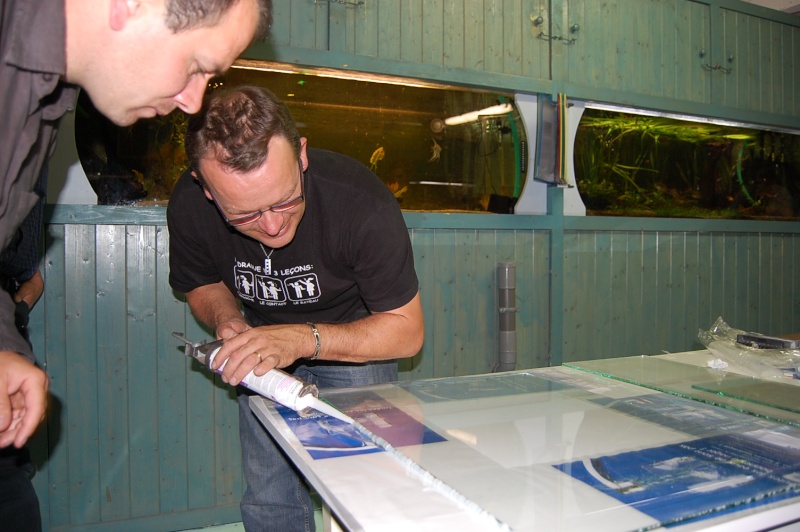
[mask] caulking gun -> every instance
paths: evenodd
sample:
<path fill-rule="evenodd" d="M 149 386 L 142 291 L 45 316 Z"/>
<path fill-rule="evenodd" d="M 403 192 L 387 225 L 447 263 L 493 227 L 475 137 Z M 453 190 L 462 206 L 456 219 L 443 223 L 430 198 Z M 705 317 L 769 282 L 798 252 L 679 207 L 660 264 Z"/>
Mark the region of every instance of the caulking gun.
<path fill-rule="evenodd" d="M 301 416 L 306 417 L 310 415 L 312 409 L 352 424 L 352 419 L 318 398 L 319 393 L 317 387 L 278 369 L 273 369 L 259 377 L 252 371 L 242 379 L 241 384 L 253 391 L 280 404 L 298 412 Z M 195 359 L 210 369 L 215 356 L 223 344 L 223 340 L 192 342 L 179 332 L 172 332 L 173 336 L 181 340 L 185 343 L 184 351 L 185 355 Z M 225 363 L 218 370 L 212 370 L 221 375 Z"/>

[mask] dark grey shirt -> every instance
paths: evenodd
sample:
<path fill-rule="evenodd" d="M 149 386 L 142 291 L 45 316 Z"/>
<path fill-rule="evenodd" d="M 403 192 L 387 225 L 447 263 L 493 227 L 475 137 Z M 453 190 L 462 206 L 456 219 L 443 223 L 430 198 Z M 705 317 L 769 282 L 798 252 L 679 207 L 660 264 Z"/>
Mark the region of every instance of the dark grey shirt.
<path fill-rule="evenodd" d="M 34 189 L 42 166 L 51 153 L 59 120 L 74 105 L 77 89 L 59 81 L 66 72 L 66 28 L 64 0 L 0 0 L 0 122 L 0 249 L 5 249 L 15 234 L 17 229 L 39 198 Z M 14 304 L 9 294 L 2 292 L 0 296 L 0 350 L 16 351 L 33 360 L 33 353 L 14 327 Z"/>

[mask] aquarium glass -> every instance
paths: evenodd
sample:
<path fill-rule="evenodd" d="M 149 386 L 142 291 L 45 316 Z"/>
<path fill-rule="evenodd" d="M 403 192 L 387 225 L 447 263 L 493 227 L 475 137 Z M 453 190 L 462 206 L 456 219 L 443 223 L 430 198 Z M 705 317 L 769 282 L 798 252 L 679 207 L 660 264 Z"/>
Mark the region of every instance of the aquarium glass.
<path fill-rule="evenodd" d="M 769 220 L 797 220 L 800 212 L 800 130 L 796 134 L 654 116 L 648 116 L 605 110 L 585 109 L 575 139 L 574 160 L 577 185 L 589 215 L 756 219 Z"/>
<path fill-rule="evenodd" d="M 468 89 L 399 78 L 320 69 L 302 69 L 288 65 L 240 60 L 225 76 L 213 80 L 208 90 L 247 84 L 267 87 L 285 101 L 309 146 L 345 153 L 367 165 L 393 192 L 403 210 L 459 212 L 510 212 L 520 191 L 527 145 L 525 131 L 511 95 L 478 89 Z M 76 130 L 79 157 L 101 204 L 166 204 L 175 181 L 187 167 L 182 140 L 187 117 L 180 111 L 123 128 L 112 125 L 94 109 L 85 94 L 79 100 Z M 488 116 L 480 114 L 461 124 L 446 125 L 447 119 L 509 103 L 511 112 Z"/>

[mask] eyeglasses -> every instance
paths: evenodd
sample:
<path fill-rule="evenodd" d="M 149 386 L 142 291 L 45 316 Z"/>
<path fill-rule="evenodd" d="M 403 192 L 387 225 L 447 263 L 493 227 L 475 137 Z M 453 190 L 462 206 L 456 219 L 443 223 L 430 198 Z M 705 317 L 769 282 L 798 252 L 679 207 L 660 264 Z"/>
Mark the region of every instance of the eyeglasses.
<path fill-rule="evenodd" d="M 214 198 L 214 202 L 220 212 L 228 225 L 235 227 L 253 223 L 260 219 L 265 212 L 282 213 L 286 212 L 302 204 L 304 200 L 303 183 L 304 172 L 302 165 L 302 161 L 298 161 L 300 173 L 299 179 L 301 191 L 300 195 L 281 203 L 272 206 L 267 209 L 258 211 L 232 219 L 228 219 L 223 211 Z"/>

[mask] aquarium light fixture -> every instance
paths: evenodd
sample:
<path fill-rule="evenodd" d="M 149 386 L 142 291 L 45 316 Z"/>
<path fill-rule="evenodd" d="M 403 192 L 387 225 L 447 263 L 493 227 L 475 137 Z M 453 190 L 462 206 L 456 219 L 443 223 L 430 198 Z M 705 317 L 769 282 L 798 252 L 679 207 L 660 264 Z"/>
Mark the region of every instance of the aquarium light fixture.
<path fill-rule="evenodd" d="M 513 106 L 509 103 L 504 103 L 455 116 L 444 119 L 444 124 L 448 126 L 458 125 L 477 121 L 482 117 L 503 115 L 513 111 Z"/>
<path fill-rule="evenodd" d="M 764 130 L 768 131 L 791 134 L 795 135 L 800 134 L 800 130 L 734 121 L 717 118 L 666 112 L 624 106 L 599 102 L 586 101 L 584 104 L 586 108 L 647 116 L 653 116 L 687 121 L 701 123 L 707 123 L 716 125 Z"/>
<path fill-rule="evenodd" d="M 412 185 L 426 185 L 441 186 L 464 187 L 474 187 L 474 184 L 466 183 L 449 182 L 427 181 L 410 181 L 409 184 Z"/>
<path fill-rule="evenodd" d="M 240 59 L 234 63 L 233 68 L 258 71 L 291 74 L 299 74 L 329 78 L 376 83 L 422 88 L 456 90 L 465 91 L 465 88 L 438 83 L 428 82 L 419 79 L 394 76 L 390 76 L 350 70 L 342 70 L 318 67 L 306 68 L 283 63 Z"/>

